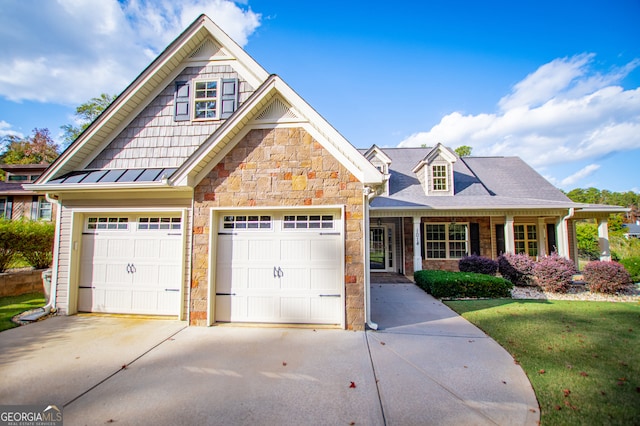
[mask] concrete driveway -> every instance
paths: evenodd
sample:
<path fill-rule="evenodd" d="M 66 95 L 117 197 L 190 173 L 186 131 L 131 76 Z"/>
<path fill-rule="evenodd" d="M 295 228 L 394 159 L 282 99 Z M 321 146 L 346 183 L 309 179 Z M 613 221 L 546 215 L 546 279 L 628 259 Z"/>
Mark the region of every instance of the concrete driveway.
<path fill-rule="evenodd" d="M 64 425 L 103 424 L 228 424 L 241 425 L 360 424 L 365 425 L 460 424 L 536 424 L 540 414 L 532 389 L 521 369 L 502 348 L 469 323 L 411 284 L 385 284 L 372 287 L 374 320 L 380 325 L 380 331 L 352 332 L 338 330 L 254 327 L 187 327 L 180 321 L 102 316 L 57 317 L 0 333 L 0 404 L 54 404 L 64 407 Z"/>

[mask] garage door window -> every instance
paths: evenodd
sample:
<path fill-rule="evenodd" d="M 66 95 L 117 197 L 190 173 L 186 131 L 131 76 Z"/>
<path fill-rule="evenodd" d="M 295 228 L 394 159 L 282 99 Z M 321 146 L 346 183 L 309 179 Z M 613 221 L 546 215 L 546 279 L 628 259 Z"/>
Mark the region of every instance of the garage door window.
<path fill-rule="evenodd" d="M 236 229 L 267 230 L 272 228 L 272 217 L 267 215 L 227 215 L 223 217 L 223 229 Z"/>
<path fill-rule="evenodd" d="M 334 229 L 334 221 L 332 215 L 285 215 L 283 225 L 284 229 Z"/>
<path fill-rule="evenodd" d="M 181 217 L 143 217 L 138 219 L 138 230 L 181 230 Z"/>
<path fill-rule="evenodd" d="M 128 218 L 114 217 L 89 217 L 87 221 L 87 231 L 108 230 L 128 230 L 129 228 Z"/>

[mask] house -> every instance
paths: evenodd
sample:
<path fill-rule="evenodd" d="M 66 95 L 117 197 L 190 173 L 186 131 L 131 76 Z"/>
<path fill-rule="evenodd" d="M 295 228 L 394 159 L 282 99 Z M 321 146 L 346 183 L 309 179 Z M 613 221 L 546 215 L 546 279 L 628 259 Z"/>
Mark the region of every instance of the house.
<path fill-rule="evenodd" d="M 49 164 L 0 164 L 0 170 L 5 171 L 5 177 L 4 181 L 0 181 L 0 218 L 12 220 L 17 220 L 23 218 L 27 219 L 51 221 L 56 215 L 51 203 L 46 198 L 44 193 L 27 189 L 24 185 L 34 182 L 47 168 Z"/>
<path fill-rule="evenodd" d="M 624 224 L 622 226 L 624 229 L 624 235 L 627 239 L 630 238 L 640 238 L 640 221 L 636 221 L 636 223 Z"/>
<path fill-rule="evenodd" d="M 269 74 L 207 17 L 202 15 L 168 46 L 60 156 L 30 188 L 43 192 L 58 205 L 52 297 L 59 313 L 69 315 L 84 311 L 174 316 L 194 325 L 208 326 L 220 322 L 253 322 L 321 324 L 357 330 L 370 323 L 369 284 L 371 270 L 391 270 L 409 275 L 423 267 L 454 267 L 456 257 L 475 250 L 490 256 L 502 250 L 513 251 L 537 238 L 539 255 L 545 245 L 557 245 L 562 254 L 572 255 L 571 221 L 586 213 L 599 215 L 605 226 L 607 212 L 568 201 L 521 161 L 508 158 L 509 171 L 492 170 L 501 160 L 461 159 L 441 145 L 425 150 L 383 150 L 374 146 L 365 152 L 358 151 L 277 75 Z M 517 177 L 521 167 L 537 191 L 528 198 L 525 187 L 500 183 L 501 174 Z M 553 241 L 531 233 L 531 226 L 557 230 Z M 520 225 L 526 226 L 525 238 L 520 238 Z"/>

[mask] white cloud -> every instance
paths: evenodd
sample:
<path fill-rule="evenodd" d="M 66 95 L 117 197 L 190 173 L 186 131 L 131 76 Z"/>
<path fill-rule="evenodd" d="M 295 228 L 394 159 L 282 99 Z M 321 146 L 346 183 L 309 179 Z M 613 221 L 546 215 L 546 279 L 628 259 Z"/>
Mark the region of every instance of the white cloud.
<path fill-rule="evenodd" d="M 590 175 L 594 172 L 600 169 L 600 165 L 596 164 L 590 164 L 577 172 L 565 178 L 560 182 L 559 186 L 565 188 L 570 186 Z"/>
<path fill-rule="evenodd" d="M 260 24 L 261 16 L 228 0 L 130 0 L 126 1 L 108 0 L 95 1 L 75 0 L 40 1 L 36 0 L 9 0 L 4 2 L 0 20 L 0 96 L 16 102 L 28 100 L 76 105 L 104 92 L 117 94 L 199 15 L 205 13 L 241 45 L 245 45 L 249 37 Z"/>
<path fill-rule="evenodd" d="M 11 130 L 12 125 L 3 120 L 0 120 L 0 138 L 2 138 L 6 136 L 15 136 L 21 138 L 25 136 L 21 133 L 14 130 Z"/>
<path fill-rule="evenodd" d="M 534 167 L 540 169 L 554 165 L 577 161 L 593 161 L 614 152 L 640 149 L 640 88 L 626 90 L 618 85 L 627 74 L 640 65 L 640 61 L 635 60 L 603 75 L 592 70 L 594 55 L 584 54 L 568 58 L 557 59 L 542 66 L 513 87 L 513 91 L 498 102 L 499 112 L 488 114 L 464 115 L 458 111 L 450 113 L 428 131 L 413 134 L 401 142 L 398 146 L 432 146 L 438 142 L 451 146 L 467 145 L 472 146 L 474 155 L 515 155 L 521 157 Z M 597 166 L 593 164 L 565 179 L 559 183 L 575 182 L 593 172 Z"/>

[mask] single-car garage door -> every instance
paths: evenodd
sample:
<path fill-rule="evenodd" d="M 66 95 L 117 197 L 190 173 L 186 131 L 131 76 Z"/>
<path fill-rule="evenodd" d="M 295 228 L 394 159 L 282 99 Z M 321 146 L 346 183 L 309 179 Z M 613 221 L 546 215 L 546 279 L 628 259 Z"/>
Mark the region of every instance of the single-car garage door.
<path fill-rule="evenodd" d="M 78 311 L 112 313 L 160 315 L 178 315 L 180 310 L 180 288 L 182 281 L 182 228 L 181 217 L 169 215 L 163 216 L 108 216 L 94 215 L 85 218 L 82 240 L 80 278 L 78 293 Z"/>
<path fill-rule="evenodd" d="M 322 324 L 341 324 L 344 310 L 343 271 L 343 243 L 342 222 L 340 212 L 307 213 L 293 212 L 220 213 L 217 244 L 215 320 L 219 322 L 254 322 Z"/>

